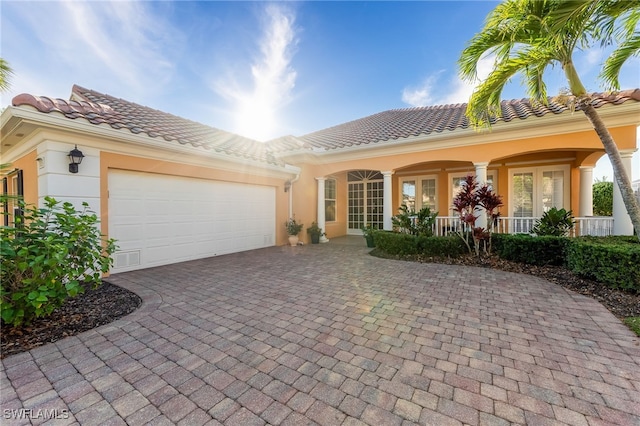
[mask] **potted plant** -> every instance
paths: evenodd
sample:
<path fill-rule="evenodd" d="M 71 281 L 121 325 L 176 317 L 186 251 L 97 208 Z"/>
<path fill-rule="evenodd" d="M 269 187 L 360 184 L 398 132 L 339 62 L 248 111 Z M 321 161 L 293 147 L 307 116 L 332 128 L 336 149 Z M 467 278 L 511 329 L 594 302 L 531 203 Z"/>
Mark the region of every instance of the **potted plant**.
<path fill-rule="evenodd" d="M 364 238 L 366 239 L 367 245 L 368 248 L 372 248 L 375 247 L 373 232 L 376 229 L 370 224 L 366 225 L 361 228 L 363 233 Z"/>
<path fill-rule="evenodd" d="M 312 222 L 311 226 L 307 228 L 307 232 L 310 236 L 312 245 L 313 244 L 318 244 L 320 240 L 321 237 L 325 235 L 325 234 L 316 222 Z"/>
<path fill-rule="evenodd" d="M 295 218 L 290 218 L 285 224 L 287 232 L 289 236 L 289 244 L 292 246 L 296 246 L 299 240 L 298 235 L 301 231 L 304 225 L 296 222 Z"/>

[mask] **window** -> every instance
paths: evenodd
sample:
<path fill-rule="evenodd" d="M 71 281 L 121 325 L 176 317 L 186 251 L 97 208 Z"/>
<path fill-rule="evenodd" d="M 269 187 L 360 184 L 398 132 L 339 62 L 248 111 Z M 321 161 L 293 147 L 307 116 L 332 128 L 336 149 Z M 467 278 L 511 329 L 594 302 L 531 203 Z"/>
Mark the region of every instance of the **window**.
<path fill-rule="evenodd" d="M 421 181 L 422 191 L 422 207 L 428 206 L 432 212 L 436 212 L 436 179 L 424 179 Z"/>
<path fill-rule="evenodd" d="M 325 184 L 325 195 L 324 193 L 325 201 L 325 221 L 330 222 L 336 221 L 336 179 L 326 179 Z"/>
<path fill-rule="evenodd" d="M 437 211 L 437 180 L 435 176 L 418 176 L 414 177 L 408 177 L 401 179 L 401 196 L 400 205 L 404 204 L 411 210 L 417 211 L 426 206 L 430 208 L 433 212 Z"/>
<path fill-rule="evenodd" d="M 510 188 L 509 215 L 515 217 L 537 217 L 554 207 L 559 208 L 568 208 L 570 201 L 570 186 L 568 182 L 569 170 L 568 166 L 538 167 L 523 169 L 510 169 Z"/>
<path fill-rule="evenodd" d="M 454 199 L 460 190 L 462 183 L 469 174 L 475 175 L 475 172 L 465 172 L 461 173 L 450 174 L 451 178 L 451 187 L 450 185 L 451 193 L 450 191 L 451 197 L 449 203 L 450 215 L 455 215 L 452 205 Z M 490 170 L 487 172 L 486 183 L 490 189 L 497 193 L 497 170 Z"/>
<path fill-rule="evenodd" d="M 23 184 L 23 170 L 15 169 L 3 178 L 3 194 L 10 196 L 2 203 L 2 207 L 4 218 L 3 222 L 5 226 L 9 226 L 15 223 L 15 218 L 22 215 L 23 213 L 18 204 L 18 199 L 22 199 L 24 195 Z"/>

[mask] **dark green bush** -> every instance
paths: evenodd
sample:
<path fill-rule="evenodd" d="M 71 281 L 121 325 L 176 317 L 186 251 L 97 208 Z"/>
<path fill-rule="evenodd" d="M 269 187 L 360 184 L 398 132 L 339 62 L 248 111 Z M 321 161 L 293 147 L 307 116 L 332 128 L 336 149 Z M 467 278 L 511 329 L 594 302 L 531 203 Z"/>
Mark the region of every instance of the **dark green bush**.
<path fill-rule="evenodd" d="M 567 236 L 574 226 L 574 222 L 571 209 L 568 211 L 563 208 L 559 209 L 554 207 L 545 212 L 541 218 L 537 220 L 532 230 L 532 233 L 538 236 Z"/>
<path fill-rule="evenodd" d="M 457 257 L 467 251 L 465 244 L 460 238 L 454 235 L 450 236 L 415 236 L 407 234 L 383 231 L 374 231 L 374 236 L 376 247 L 388 254 L 393 255 L 400 256 L 423 255 L 431 257 Z"/>
<path fill-rule="evenodd" d="M 392 218 L 393 227 L 403 233 L 421 236 L 429 236 L 433 235 L 433 227 L 437 219 L 438 212 L 432 212 L 428 206 L 424 207 L 417 212 L 408 208 L 404 203 L 399 209 L 400 213 Z"/>
<path fill-rule="evenodd" d="M 568 239 L 564 237 L 550 236 L 533 236 L 525 234 L 501 234 L 498 238 L 494 233 L 494 249 L 502 259 L 536 265 L 563 265 L 565 262 L 565 249 Z"/>
<path fill-rule="evenodd" d="M 418 237 L 417 244 L 418 253 L 430 257 L 457 257 L 468 252 L 467 247 L 462 239 L 456 235 L 452 235 L 448 236 Z"/>
<path fill-rule="evenodd" d="M 492 236 L 492 252 L 498 254 L 499 254 L 502 248 L 504 241 L 512 234 L 493 233 Z"/>
<path fill-rule="evenodd" d="M 1 258 L 0 279 L 0 305 L 2 322 L 17 326 L 28 324 L 36 318 L 46 316 L 63 303 L 68 297 L 72 297 L 84 290 L 80 281 L 100 284 L 101 274 L 108 271 L 112 263 L 110 256 L 116 249 L 114 240 L 104 240 L 97 226 L 98 222 L 97 216 L 89 211 L 86 202 L 82 211 L 76 211 L 72 204 L 59 202 L 46 196 L 44 208 L 30 207 L 20 203 L 25 215 L 21 218 L 16 218 L 16 227 L 1 227 L 0 254 Z"/>
<path fill-rule="evenodd" d="M 600 181 L 595 183 L 592 188 L 593 204 L 593 214 L 599 216 L 612 216 L 613 200 L 613 190 L 614 184 L 611 182 Z"/>
<path fill-rule="evenodd" d="M 376 248 L 381 250 L 388 254 L 393 255 L 405 256 L 406 255 L 414 255 L 418 253 L 417 244 L 417 239 L 415 236 L 408 234 L 392 232 L 388 231 L 374 230 L 373 234 Z"/>
<path fill-rule="evenodd" d="M 626 243 L 627 237 L 615 237 L 597 238 L 576 238 L 571 240 L 567 248 L 567 267 L 578 274 L 598 281 L 612 287 L 640 291 L 640 244 L 636 241 Z"/>

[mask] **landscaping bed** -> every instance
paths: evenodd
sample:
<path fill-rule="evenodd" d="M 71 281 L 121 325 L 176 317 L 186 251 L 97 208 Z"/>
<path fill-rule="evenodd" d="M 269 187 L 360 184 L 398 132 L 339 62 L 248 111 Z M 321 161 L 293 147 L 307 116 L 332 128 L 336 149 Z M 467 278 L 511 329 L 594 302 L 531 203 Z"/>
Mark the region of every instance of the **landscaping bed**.
<path fill-rule="evenodd" d="M 14 327 L 2 324 L 0 338 L 0 355 L 2 359 L 9 355 L 23 352 L 48 343 L 54 342 L 68 336 L 72 336 L 80 333 L 111 322 L 132 312 L 139 307 L 142 302 L 139 296 L 125 289 L 104 281 L 100 287 L 94 289 L 91 285 L 85 284 L 85 292 L 67 300 L 48 317 L 35 319 L 30 326 Z"/>

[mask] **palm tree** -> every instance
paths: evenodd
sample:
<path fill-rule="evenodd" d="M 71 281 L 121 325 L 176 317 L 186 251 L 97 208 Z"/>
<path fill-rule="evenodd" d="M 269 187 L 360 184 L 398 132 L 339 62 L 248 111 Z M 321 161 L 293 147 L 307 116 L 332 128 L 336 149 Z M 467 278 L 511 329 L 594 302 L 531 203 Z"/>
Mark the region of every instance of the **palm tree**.
<path fill-rule="evenodd" d="M 621 68 L 626 60 L 640 52 L 640 35 L 636 28 L 640 18 L 640 3 L 624 0 L 508 0 L 498 5 L 487 17 L 484 28 L 470 40 L 458 61 L 462 79 L 476 83 L 478 61 L 488 55 L 495 55 L 494 68 L 487 78 L 477 85 L 469 101 L 466 114 L 475 127 L 488 127 L 492 118 L 499 114 L 502 89 L 515 74 L 523 74 L 527 92 L 534 103 L 548 104 L 547 92 L 543 76 L 549 66 L 561 65 L 568 83 L 568 92 L 559 98 L 583 111 L 594 127 L 612 164 L 616 182 L 621 191 L 625 206 L 640 241 L 640 208 L 634 196 L 630 179 L 623 165 L 617 145 L 593 105 L 589 94 L 581 81 L 573 61 L 573 54 L 576 49 L 587 48 L 598 42 L 604 45 L 616 43 L 617 47 L 604 64 L 600 77 L 609 89 L 619 89 L 618 76 Z"/>
<path fill-rule="evenodd" d="M 8 63 L 4 59 L 0 58 L 0 91 L 7 91 L 10 85 L 9 82 L 9 77 L 13 72 Z"/>

